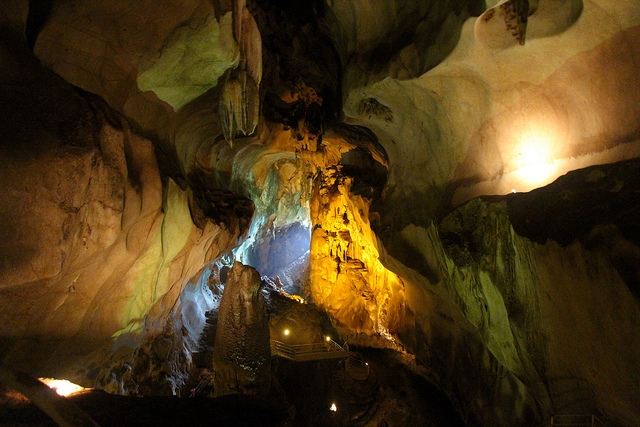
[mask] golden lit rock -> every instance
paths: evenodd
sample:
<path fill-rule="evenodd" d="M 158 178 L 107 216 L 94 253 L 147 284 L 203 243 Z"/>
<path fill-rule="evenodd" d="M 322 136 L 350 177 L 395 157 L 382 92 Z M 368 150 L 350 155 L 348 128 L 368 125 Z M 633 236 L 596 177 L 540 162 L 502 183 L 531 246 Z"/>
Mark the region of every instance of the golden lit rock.
<path fill-rule="evenodd" d="M 389 336 L 389 332 L 397 330 L 404 308 L 404 284 L 402 279 L 384 268 L 379 258 L 377 238 L 370 229 L 368 220 L 369 202 L 362 198 L 350 194 L 351 183 L 349 178 L 340 176 L 339 171 L 327 169 L 324 176 L 319 178 L 312 201 L 311 218 L 313 225 L 311 241 L 311 253 L 310 292 L 315 304 L 323 308 L 334 317 L 340 326 L 351 333 L 363 332 L 369 334 L 376 333 Z"/>

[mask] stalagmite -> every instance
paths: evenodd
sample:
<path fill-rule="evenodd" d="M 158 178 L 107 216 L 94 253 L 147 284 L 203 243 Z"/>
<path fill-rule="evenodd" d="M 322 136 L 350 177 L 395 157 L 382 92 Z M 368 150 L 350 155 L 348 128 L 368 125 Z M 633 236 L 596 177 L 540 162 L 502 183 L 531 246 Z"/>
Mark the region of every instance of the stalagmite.
<path fill-rule="evenodd" d="M 243 394 L 266 394 L 269 388 L 270 376 L 270 345 L 269 326 L 264 299 L 260 290 L 261 279 L 259 273 L 255 269 L 236 262 L 229 271 L 227 281 L 220 305 L 217 330 L 213 354 L 214 382 L 214 395 L 219 396 L 236 393 Z"/>

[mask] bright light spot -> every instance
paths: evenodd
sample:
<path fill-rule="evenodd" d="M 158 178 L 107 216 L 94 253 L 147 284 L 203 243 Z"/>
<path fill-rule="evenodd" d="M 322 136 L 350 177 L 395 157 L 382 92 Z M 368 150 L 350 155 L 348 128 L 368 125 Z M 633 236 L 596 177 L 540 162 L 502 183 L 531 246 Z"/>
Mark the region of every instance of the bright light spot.
<path fill-rule="evenodd" d="M 284 329 L 283 333 L 286 337 L 287 336 L 290 334 L 290 330 L 288 329 Z"/>
<path fill-rule="evenodd" d="M 365 365 L 368 366 L 369 365 L 368 362 L 365 362 Z"/>
<path fill-rule="evenodd" d="M 305 304 L 306 302 L 306 300 L 305 299 L 298 295 L 291 295 L 282 290 L 281 289 L 280 294 L 288 298 L 298 302 L 301 304 Z"/>
<path fill-rule="evenodd" d="M 330 411 L 335 412 L 337 411 L 337 407 L 335 403 L 332 403 L 330 407 Z"/>
<path fill-rule="evenodd" d="M 331 341 L 331 337 L 330 336 L 326 336 L 326 338 L 325 338 L 327 342 Z"/>
<path fill-rule="evenodd" d="M 512 188 L 511 193 L 516 193 L 516 191 L 517 190 L 513 189 Z"/>
<path fill-rule="evenodd" d="M 550 137 L 541 132 L 531 130 L 523 135 L 518 146 L 517 161 L 517 174 L 527 183 L 533 185 L 546 183 L 553 173 L 555 169 L 551 153 L 552 147 L 552 142 Z"/>
<path fill-rule="evenodd" d="M 58 395 L 65 396 L 84 390 L 85 388 L 71 382 L 67 380 L 61 380 L 49 378 L 39 378 L 40 381 L 44 383 L 51 388 L 55 390 Z"/>

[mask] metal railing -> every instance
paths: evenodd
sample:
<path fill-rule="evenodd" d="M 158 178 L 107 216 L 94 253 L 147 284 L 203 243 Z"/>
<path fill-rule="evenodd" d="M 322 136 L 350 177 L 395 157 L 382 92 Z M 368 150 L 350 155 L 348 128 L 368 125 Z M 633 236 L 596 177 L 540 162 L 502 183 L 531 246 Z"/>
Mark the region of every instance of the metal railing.
<path fill-rule="evenodd" d="M 552 416 L 548 425 L 558 427 L 567 427 L 571 426 L 576 427 L 606 427 L 603 421 L 602 421 L 594 414 L 557 414 Z"/>
<path fill-rule="evenodd" d="M 349 356 L 348 348 L 346 348 L 331 340 L 307 344 L 287 344 L 281 341 L 271 339 L 271 351 L 273 356 L 277 356 L 295 361 L 305 361 L 338 358 L 345 358 Z"/>
<path fill-rule="evenodd" d="M 210 385 L 212 384 L 213 374 L 209 374 L 202 377 L 196 386 L 190 390 L 190 394 L 189 397 L 192 398 L 199 395 L 205 387 Z"/>
<path fill-rule="evenodd" d="M 359 381 L 365 381 L 369 378 L 370 370 L 369 363 L 362 359 L 359 354 L 355 353 L 350 353 L 346 361 L 345 366 L 345 370 L 352 379 Z"/>

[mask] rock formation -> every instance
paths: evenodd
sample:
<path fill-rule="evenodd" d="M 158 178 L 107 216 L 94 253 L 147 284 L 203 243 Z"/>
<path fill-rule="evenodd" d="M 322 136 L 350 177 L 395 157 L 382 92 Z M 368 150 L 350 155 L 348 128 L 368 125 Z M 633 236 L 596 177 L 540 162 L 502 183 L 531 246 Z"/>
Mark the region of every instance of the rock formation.
<path fill-rule="evenodd" d="M 270 383 L 270 360 L 271 356 L 269 326 L 264 299 L 260 289 L 261 281 L 259 274 L 255 269 L 236 262 L 228 273 L 224 291 L 220 304 L 217 330 L 213 354 L 214 386 L 214 396 L 221 396 L 232 393 L 267 395 Z"/>

